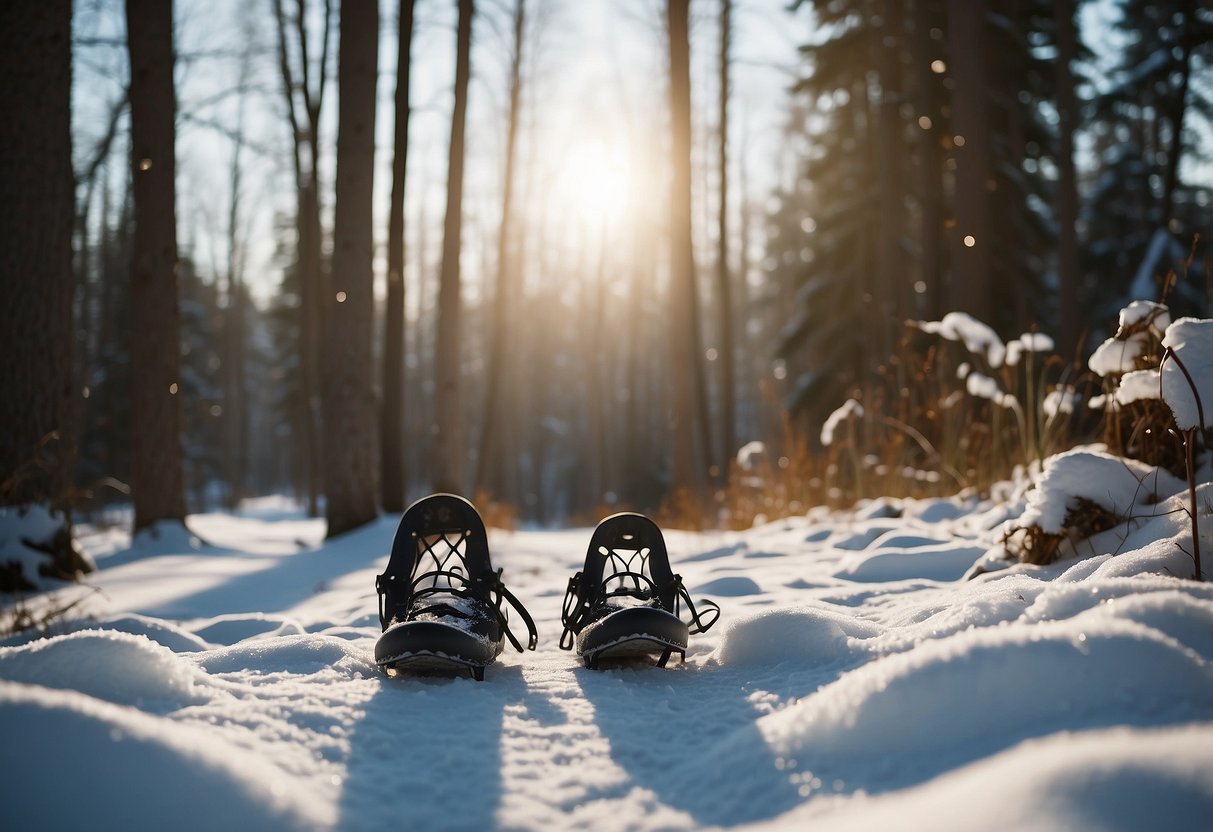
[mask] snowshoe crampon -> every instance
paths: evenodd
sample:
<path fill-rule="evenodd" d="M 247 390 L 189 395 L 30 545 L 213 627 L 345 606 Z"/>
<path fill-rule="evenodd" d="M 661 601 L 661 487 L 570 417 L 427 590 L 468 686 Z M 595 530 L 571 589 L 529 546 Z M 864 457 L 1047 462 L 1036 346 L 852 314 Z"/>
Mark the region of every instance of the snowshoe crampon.
<path fill-rule="evenodd" d="M 474 507 L 466 499 L 450 494 L 434 494 L 415 503 L 405 512 L 397 531 L 386 571 L 376 579 L 382 635 L 375 645 L 375 663 L 391 675 L 404 672 L 449 674 L 468 670 L 476 680 L 483 680 L 484 668 L 499 656 L 506 638 L 520 653 L 525 648 L 510 629 L 502 602 L 512 605 L 528 629 L 527 649 L 536 649 L 537 635 L 532 617 L 501 581 L 501 570 L 492 570 L 485 527 Z"/>
<path fill-rule="evenodd" d="M 690 634 L 706 632 L 719 618 L 719 608 L 714 602 L 701 600 L 702 612 L 696 608 L 679 575 L 672 573 L 663 536 L 651 519 L 636 513 L 618 513 L 603 520 L 592 535 L 583 569 L 570 579 L 562 615 L 564 630 L 560 644 L 563 649 L 575 649 L 589 668 L 599 668 L 604 662 L 655 658 L 657 666 L 664 667 L 673 653 L 684 659 Z M 684 602 L 690 617 L 689 625 L 680 615 Z"/>

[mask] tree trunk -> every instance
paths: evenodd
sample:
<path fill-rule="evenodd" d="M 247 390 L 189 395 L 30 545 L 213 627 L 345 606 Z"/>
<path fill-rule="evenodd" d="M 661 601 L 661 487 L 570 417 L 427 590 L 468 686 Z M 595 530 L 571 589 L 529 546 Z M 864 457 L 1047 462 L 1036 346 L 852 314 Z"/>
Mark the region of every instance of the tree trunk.
<path fill-rule="evenodd" d="M 672 455 L 672 487 L 686 490 L 696 497 L 701 493 L 704 473 L 696 452 L 696 364 L 700 359 L 694 324 L 696 314 L 695 269 L 691 224 L 690 113 L 689 40 L 689 0 L 667 0 L 667 13 L 670 83 L 670 266 L 668 346 L 669 350 L 669 378 L 671 393 L 670 435 Z"/>
<path fill-rule="evenodd" d="M 376 410 L 373 387 L 371 335 L 373 316 L 373 193 L 378 33 L 378 9 L 376 0 L 343 0 L 340 13 L 338 85 L 339 98 L 332 296 L 324 315 L 326 330 L 323 391 L 326 515 L 329 538 L 374 520 L 377 515 L 379 461 Z"/>
<path fill-rule="evenodd" d="M 921 137 L 918 169 L 919 231 L 921 250 L 919 273 L 925 292 L 913 314 L 936 321 L 949 311 L 945 293 L 946 249 L 944 245 L 945 211 L 943 173 L 945 165 L 940 141 L 945 134 L 945 121 L 941 99 L 939 77 L 931 68 L 932 61 L 943 56 L 943 44 L 935 41 L 930 34 L 938 17 L 936 0 L 919 0 L 914 5 L 914 32 L 911 44 L 914 70 L 913 80 L 917 87 L 918 115 L 930 121 L 919 123 Z"/>
<path fill-rule="evenodd" d="M 719 306 L 720 350 L 718 358 L 720 371 L 720 445 L 719 456 L 722 478 L 727 478 L 730 461 L 736 449 L 736 399 L 733 295 L 729 261 L 729 227 L 728 218 L 729 198 L 728 143 L 730 83 L 730 47 L 732 0 L 721 0 L 719 72 L 719 123 L 718 164 L 720 180 L 719 195 L 717 268 L 717 301 Z"/>
<path fill-rule="evenodd" d="M 511 328 L 518 304 L 517 271 L 509 251 L 514 232 L 513 195 L 515 184 L 515 161 L 522 86 L 521 71 L 525 33 L 525 0 L 516 0 L 514 15 L 514 49 L 511 61 L 507 134 L 501 218 L 497 244 L 497 295 L 494 313 L 492 344 L 487 356 L 487 389 L 482 419 L 476 482 L 476 490 L 488 489 L 498 496 L 516 496 L 506 484 L 515 482 L 514 476 L 505 472 L 515 466 L 514 440 L 515 434 L 514 409 L 508 405 L 515 399 L 507 392 L 502 396 L 503 382 L 516 383 L 510 359 Z"/>
<path fill-rule="evenodd" d="M 1170 103 L 1168 118 L 1171 134 L 1168 148 L 1160 215 L 1163 227 L 1169 227 L 1175 213 L 1175 195 L 1178 185 L 1178 169 L 1183 150 L 1183 131 L 1192 67 L 1192 54 L 1195 36 L 1192 31 L 1195 14 L 1194 3 L 1189 0 L 1181 0 L 1178 11 L 1180 19 L 1174 30 L 1179 33 L 1181 53 L 1179 60 L 1179 85 Z"/>
<path fill-rule="evenodd" d="M 298 199 L 296 218 L 300 303 L 299 314 L 300 410 L 298 419 L 303 431 L 304 464 L 309 516 L 318 516 L 318 498 L 322 488 L 321 386 L 320 345 L 323 325 L 321 307 L 329 293 L 324 291 L 324 278 L 318 171 L 320 121 L 327 74 L 332 0 L 325 0 L 324 5 L 321 49 L 317 67 L 318 79 L 314 91 L 311 82 L 311 59 L 306 22 L 307 0 L 298 0 L 293 23 L 298 46 L 299 80 L 295 75 L 288 47 L 289 25 L 280 0 L 274 0 L 279 66 L 291 129 L 294 170 Z M 303 106 L 296 104 L 297 95 Z"/>
<path fill-rule="evenodd" d="M 1079 273 L 1077 239 L 1078 202 L 1074 156 L 1074 135 L 1078 126 L 1079 111 L 1075 93 L 1075 83 L 1072 66 L 1077 50 L 1074 0 L 1056 0 L 1053 7 L 1057 32 L 1058 56 L 1056 66 L 1057 105 L 1059 117 L 1057 158 L 1059 171 L 1056 216 L 1058 230 L 1057 257 L 1060 320 L 1058 346 L 1062 357 L 1072 357 L 1077 347 L 1079 335 L 1078 292 Z"/>
<path fill-rule="evenodd" d="M 448 161 L 447 200 L 444 225 L 435 363 L 436 369 L 436 454 L 433 480 L 438 490 L 461 493 L 464 481 L 464 463 L 467 457 L 463 436 L 461 398 L 461 316 L 462 312 L 460 270 L 464 152 L 467 101 L 470 71 L 471 32 L 474 7 L 472 0 L 459 0 L 454 109 L 452 119 Z"/>
<path fill-rule="evenodd" d="M 388 230 L 388 262 L 383 363 L 383 396 L 380 425 L 383 452 L 381 461 L 382 501 L 385 510 L 393 513 L 404 512 L 406 495 L 404 449 L 404 418 L 405 296 L 404 210 L 410 110 L 409 87 L 414 0 L 401 0 L 399 11 L 397 73 L 396 78 L 394 146 L 391 200 Z"/>
<path fill-rule="evenodd" d="M 993 243 L 989 194 L 987 184 L 992 174 L 989 118 L 986 19 L 987 0 L 949 0 L 949 38 L 952 55 L 950 73 L 956 84 L 953 100 L 953 135 L 960 138 L 953 152 L 957 164 L 953 210 L 951 299 L 953 309 L 966 312 L 984 321 L 991 319 L 991 275 Z"/>
<path fill-rule="evenodd" d="M 874 307 L 878 314 L 876 339 L 869 354 L 881 362 L 892 354 L 899 323 L 907 313 L 903 240 L 905 187 L 903 169 L 906 152 L 901 114 L 902 86 L 900 50 L 905 38 L 902 30 L 903 12 L 901 0 L 881 0 L 880 9 L 882 22 L 877 50 L 880 92 L 877 129 L 878 179 L 879 189 L 877 275 Z"/>
<path fill-rule="evenodd" d="M 130 73 L 132 172 L 135 219 L 131 271 L 131 397 L 132 468 L 131 485 L 135 514 L 134 529 L 138 531 L 162 520 L 184 521 L 185 509 L 181 437 L 182 411 L 181 403 L 179 282 L 175 210 L 175 106 L 173 83 L 173 31 L 172 4 L 161 0 L 126 0 Z"/>
<path fill-rule="evenodd" d="M 0 506 L 45 502 L 58 509 L 69 510 L 76 394 L 72 383 L 73 298 L 72 241 L 74 202 L 70 119 L 72 3 L 68 0 L 0 4 L 0 65 L 5 82 L 0 88 L 0 146 L 4 149 L 0 159 L 0 239 L 4 240 L 4 302 L 0 304 L 0 353 L 5 356 L 0 381 Z"/>

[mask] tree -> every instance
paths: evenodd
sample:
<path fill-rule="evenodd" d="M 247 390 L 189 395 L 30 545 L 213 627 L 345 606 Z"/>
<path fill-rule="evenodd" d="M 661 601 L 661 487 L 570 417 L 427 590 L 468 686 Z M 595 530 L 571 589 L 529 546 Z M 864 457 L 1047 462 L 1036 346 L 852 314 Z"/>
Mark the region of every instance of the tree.
<path fill-rule="evenodd" d="M 7 506 L 41 502 L 63 511 L 69 508 L 74 447 L 72 362 L 74 277 L 72 269 L 72 231 L 74 203 L 70 121 L 72 3 L 68 0 L 41 3 L 12 3 L 0 5 L 0 63 L 5 81 L 0 90 L 0 145 L 4 150 L 0 168 L 0 238 L 5 241 L 3 280 L 5 299 L 0 306 L 0 350 L 6 357 L 0 380 L 0 505 Z M 61 557 L 70 551 L 70 526 L 66 521 L 55 546 L 58 571 L 72 573 L 75 567 Z"/>
<path fill-rule="evenodd" d="M 952 128 L 954 133 L 956 172 L 951 250 L 953 268 L 950 299 L 952 308 L 969 313 L 984 321 L 990 320 L 992 310 L 991 283 L 993 232 L 988 184 L 992 176 L 990 114 L 988 110 L 988 93 L 990 82 L 988 43 L 986 28 L 987 0 L 949 0 L 949 41 L 952 59 L 952 77 L 957 80 L 952 102 Z"/>
<path fill-rule="evenodd" d="M 1078 291 L 1079 283 L 1077 226 L 1078 220 L 1077 182 L 1074 158 L 1074 140 L 1079 118 L 1073 66 L 1078 50 L 1078 40 L 1075 22 L 1076 0 L 1055 0 L 1053 8 L 1057 33 L 1056 88 L 1058 118 L 1058 175 L 1056 209 L 1058 234 L 1057 245 L 1057 266 L 1059 293 L 1059 316 L 1058 345 L 1063 356 L 1070 357 L 1078 345 L 1079 331 Z"/>
<path fill-rule="evenodd" d="M 462 314 L 460 270 L 464 153 L 467 101 L 470 72 L 471 35 L 474 12 L 474 0 L 459 0 L 455 89 L 448 158 L 447 198 L 443 229 L 442 263 L 440 273 L 438 321 L 435 351 L 436 414 L 436 449 L 433 481 L 438 491 L 462 492 L 464 462 L 467 456 L 463 438 L 461 399 L 461 318 Z"/>
<path fill-rule="evenodd" d="M 732 0 L 721 0 L 720 18 L 718 164 L 720 178 L 717 251 L 717 297 L 720 333 L 719 369 L 721 404 L 720 427 L 720 453 L 721 475 L 727 475 L 729 462 L 737 447 L 735 403 L 736 397 L 735 362 L 736 358 L 733 333 L 734 314 L 729 263 L 728 186 L 728 148 L 730 77 L 730 47 Z"/>
<path fill-rule="evenodd" d="M 703 478 L 702 467 L 696 464 L 695 365 L 700 359 L 694 324 L 696 314 L 695 269 L 692 233 L 690 146 L 691 140 L 690 97 L 689 0 L 666 0 L 669 57 L 670 145 L 670 271 L 668 344 L 671 397 L 670 437 L 671 441 L 673 486 L 699 494 Z"/>
<path fill-rule="evenodd" d="M 476 482 L 476 490 L 487 489 L 502 497 L 506 466 L 511 466 L 511 447 L 514 436 L 514 412 L 508 388 L 503 395 L 503 382 L 514 378 L 507 363 L 510 354 L 511 324 L 515 317 L 518 300 L 518 274 L 510 254 L 510 246 L 513 235 L 516 150 L 522 88 L 521 72 L 525 31 L 525 0 L 515 0 L 513 20 L 513 49 L 510 66 L 509 99 L 501 217 L 497 245 L 497 287 L 492 339 L 487 357 L 488 367 Z"/>
<path fill-rule="evenodd" d="M 323 369 L 324 459 L 327 531 L 329 538 L 374 520 L 377 514 L 379 463 L 377 425 L 373 386 L 371 336 L 374 301 L 373 286 L 373 223 L 372 210 L 378 40 L 378 9 L 376 0 L 346 0 L 341 5 L 338 68 L 339 98 L 332 296 L 322 315 L 326 325 Z"/>
<path fill-rule="evenodd" d="M 185 513 L 181 442 L 180 310 L 175 201 L 175 104 L 173 84 L 173 4 L 159 0 L 127 0 L 126 11 L 131 78 L 130 91 L 134 233 L 131 269 L 131 421 L 132 461 L 131 490 L 134 503 L 136 532 L 162 520 L 183 522 Z"/>
<path fill-rule="evenodd" d="M 301 384 L 298 405 L 302 410 L 297 421 L 304 429 L 305 464 L 310 516 L 317 516 L 323 454 L 319 410 L 321 379 L 320 343 L 323 330 L 322 303 L 331 293 L 327 291 L 322 252 L 323 239 L 318 173 L 322 107 L 328 72 L 332 0 L 324 0 L 319 58 L 315 58 L 309 47 L 308 0 L 298 0 L 294 20 L 288 21 L 281 0 L 273 0 L 278 38 L 278 60 L 292 136 L 293 164 L 297 193 L 296 232 L 296 253 L 300 303 L 298 307 L 300 380 Z M 294 41 L 289 37 L 292 22 L 295 34 Z M 292 57 L 292 42 L 298 54 Z"/>
<path fill-rule="evenodd" d="M 394 142 L 391 200 L 388 229 L 388 261 L 383 364 L 383 394 L 380 423 L 382 448 L 381 469 L 383 508 L 390 512 L 402 512 L 405 507 L 405 479 L 403 438 L 405 328 L 404 241 L 404 206 L 410 109 L 409 94 L 410 58 L 415 0 L 401 0 L 399 9 Z"/>

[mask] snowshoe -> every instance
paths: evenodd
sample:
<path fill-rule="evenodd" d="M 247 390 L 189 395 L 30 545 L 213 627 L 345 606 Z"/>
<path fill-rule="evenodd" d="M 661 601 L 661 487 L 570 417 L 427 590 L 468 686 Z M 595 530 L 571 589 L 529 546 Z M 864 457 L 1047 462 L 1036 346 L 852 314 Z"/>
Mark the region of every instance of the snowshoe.
<path fill-rule="evenodd" d="M 502 603 L 508 602 L 526 625 L 529 635 L 527 649 L 536 649 L 537 635 L 532 617 L 501 581 L 501 569 L 494 571 L 490 562 L 486 530 L 475 508 L 464 498 L 449 494 L 433 494 L 413 504 L 405 513 L 396 533 L 386 571 L 376 579 L 382 634 L 375 646 L 375 662 L 392 676 L 400 672 L 443 673 L 469 671 L 474 679 L 482 682 L 485 667 L 493 662 L 503 649 L 503 636 L 521 653 L 524 648 L 510 629 Z"/>
<path fill-rule="evenodd" d="M 570 578 L 562 614 L 563 631 L 560 647 L 575 650 L 589 668 L 598 669 L 604 660 L 632 660 L 655 656 L 657 666 L 664 667 L 673 653 L 684 659 L 690 634 L 706 632 L 719 618 L 719 608 L 714 602 L 701 600 L 704 612 L 697 610 L 679 575 L 672 573 L 663 536 L 655 523 L 640 513 L 618 513 L 601 521 L 590 541 L 583 570 Z M 690 616 L 689 624 L 679 616 L 684 601 Z"/>

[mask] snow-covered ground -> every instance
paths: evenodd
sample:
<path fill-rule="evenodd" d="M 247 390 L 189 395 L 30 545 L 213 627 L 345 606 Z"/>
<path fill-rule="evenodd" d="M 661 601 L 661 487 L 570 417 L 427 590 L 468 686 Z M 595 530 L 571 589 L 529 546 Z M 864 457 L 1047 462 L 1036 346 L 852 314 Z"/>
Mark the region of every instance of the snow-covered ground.
<path fill-rule="evenodd" d="M 100 567 L 86 588 L 61 588 L 58 602 L 86 594 L 74 632 L 0 648 L 1 826 L 7 829 L 693 829 L 742 826 L 826 829 L 1213 829 L 1213 586 L 1192 581 L 1186 516 L 1166 511 L 1083 544 L 1095 556 L 1042 567 L 1015 566 L 964 581 L 965 572 L 1001 539 L 1000 524 L 1027 509 L 1022 493 L 996 500 L 875 501 L 843 515 L 820 511 L 739 533 L 667 533 L 672 562 L 696 597 L 713 597 L 724 610 L 718 626 L 693 638 L 685 665 L 590 671 L 557 647 L 566 579 L 580 566 L 591 530 L 489 532 L 494 562 L 540 624 L 537 653 L 505 652 L 481 684 L 466 678 L 386 678 L 372 663 L 378 628 L 374 575 L 385 565 L 396 517 L 325 544 L 322 527 L 279 501 L 256 502 L 238 515 L 208 514 L 189 519 L 197 536 L 128 541 L 121 533 L 85 532 L 82 542 Z"/>

